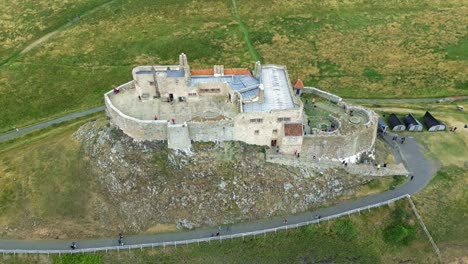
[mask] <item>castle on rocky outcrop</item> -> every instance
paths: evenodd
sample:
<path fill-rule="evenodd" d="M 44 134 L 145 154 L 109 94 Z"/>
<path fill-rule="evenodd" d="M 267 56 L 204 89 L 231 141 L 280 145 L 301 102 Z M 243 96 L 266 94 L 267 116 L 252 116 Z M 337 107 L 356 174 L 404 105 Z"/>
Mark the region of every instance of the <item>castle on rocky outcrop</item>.
<path fill-rule="evenodd" d="M 189 149 L 193 141 L 240 141 L 250 144 L 270 146 L 275 153 L 290 154 L 297 153 L 312 155 L 317 158 L 340 159 L 350 158 L 373 149 L 377 127 L 377 117 L 373 112 L 364 108 L 347 105 L 338 97 L 315 88 L 304 87 L 302 81 L 296 81 L 292 87 L 286 67 L 277 65 L 262 65 L 257 62 L 253 71 L 243 68 L 226 68 L 222 65 L 216 65 L 211 69 L 190 69 L 186 54 L 180 54 L 178 65 L 139 66 L 132 70 L 133 80 L 114 89 L 105 94 L 105 104 L 112 123 L 135 140 L 167 140 L 168 147 L 174 149 Z M 304 109 L 304 105 L 299 97 L 301 93 L 312 93 L 334 103 L 340 113 L 326 117 L 333 127 L 327 130 L 312 128 Z M 350 111 L 355 120 L 343 120 Z"/>

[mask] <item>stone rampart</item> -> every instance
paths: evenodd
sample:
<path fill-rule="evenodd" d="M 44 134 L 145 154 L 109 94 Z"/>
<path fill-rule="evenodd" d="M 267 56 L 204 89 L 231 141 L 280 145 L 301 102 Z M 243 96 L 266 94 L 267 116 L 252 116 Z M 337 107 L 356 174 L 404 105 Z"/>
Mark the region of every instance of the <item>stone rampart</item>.
<path fill-rule="evenodd" d="M 191 141 L 190 139 L 188 126 L 186 123 L 182 124 L 169 124 L 168 122 L 167 126 L 168 138 L 168 148 L 173 149 L 190 149 L 191 147 Z"/>
<path fill-rule="evenodd" d="M 140 120 L 127 115 L 123 113 L 113 105 L 109 97 L 109 95 L 113 93 L 113 89 L 104 95 L 106 107 L 106 111 L 110 118 L 112 123 L 121 129 L 126 134 L 135 139 L 140 141 L 145 140 L 151 139 L 158 140 L 167 140 L 167 120 Z M 116 88 L 122 90 L 129 89 L 133 83 L 133 81 L 131 81 Z"/>
<path fill-rule="evenodd" d="M 219 121 L 192 122 L 188 123 L 188 125 L 190 134 L 190 138 L 195 141 L 211 142 L 222 141 L 229 141 L 233 140 L 234 130 L 234 120 L 223 120 Z"/>
<path fill-rule="evenodd" d="M 360 156 L 364 153 L 373 153 L 376 138 L 377 124 L 377 115 L 372 111 L 363 107 L 347 105 L 345 104 L 347 110 L 353 110 L 356 114 L 360 113 L 361 117 L 366 118 L 362 124 L 352 124 L 347 120 L 334 120 L 339 122 L 339 129 L 330 132 L 326 132 L 314 129 L 312 134 L 304 136 L 302 148 L 303 155 L 312 156 L 316 156 L 316 158 L 334 160 L 346 160 L 351 163 L 358 161 Z"/>

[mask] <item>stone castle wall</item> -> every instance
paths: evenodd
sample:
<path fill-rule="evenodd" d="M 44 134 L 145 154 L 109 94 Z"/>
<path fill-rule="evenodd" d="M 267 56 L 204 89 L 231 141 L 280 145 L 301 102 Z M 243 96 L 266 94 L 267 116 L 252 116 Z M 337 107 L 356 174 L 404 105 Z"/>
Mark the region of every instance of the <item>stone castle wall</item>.
<path fill-rule="evenodd" d="M 321 159 L 342 160 L 346 160 L 349 162 L 356 162 L 362 154 L 366 152 L 373 152 L 376 138 L 377 124 L 377 115 L 372 111 L 362 107 L 356 106 L 351 106 L 347 105 L 347 109 L 364 112 L 367 116 L 368 120 L 365 124 L 353 125 L 348 124 L 344 125 L 343 122 L 349 122 L 344 120 L 341 123 L 339 129 L 331 132 L 316 131 L 311 135 L 305 135 L 303 139 L 302 152 L 305 155 L 314 156 Z"/>
<path fill-rule="evenodd" d="M 302 93 L 309 93 L 317 95 L 331 101 L 336 103 L 340 103 L 342 100 L 342 98 L 338 96 L 327 92 L 314 87 L 305 87 L 302 89 Z"/>
<path fill-rule="evenodd" d="M 190 134 L 190 138 L 195 141 L 213 142 L 220 141 L 230 141 L 234 140 L 234 120 L 222 120 L 220 121 L 193 122 L 188 123 Z"/>
<path fill-rule="evenodd" d="M 114 92 L 110 90 L 105 96 L 106 111 L 111 120 L 112 123 L 121 129 L 123 132 L 136 140 L 140 140 L 140 141 L 149 139 L 160 140 L 167 140 L 167 121 L 163 120 L 140 120 L 126 115 L 116 108 L 111 102 L 108 96 Z M 132 81 L 117 87 L 122 90 L 129 88 L 133 81 Z"/>

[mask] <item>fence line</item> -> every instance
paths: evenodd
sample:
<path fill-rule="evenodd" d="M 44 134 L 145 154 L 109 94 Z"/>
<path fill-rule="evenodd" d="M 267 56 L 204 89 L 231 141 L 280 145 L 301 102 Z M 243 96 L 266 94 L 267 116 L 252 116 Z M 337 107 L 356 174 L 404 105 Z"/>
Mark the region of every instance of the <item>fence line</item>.
<path fill-rule="evenodd" d="M 169 241 L 153 243 L 136 244 L 130 245 L 105 247 L 89 248 L 70 250 L 39 250 L 7 249 L 0 249 L 0 252 L 4 254 L 65 254 L 88 253 L 94 253 L 99 251 L 120 250 L 125 250 L 138 249 L 160 247 L 183 245 L 204 242 L 210 242 L 214 240 L 221 240 L 237 238 L 244 238 L 245 236 L 266 235 L 266 233 L 275 232 L 279 230 L 285 230 L 313 224 L 318 224 L 321 222 L 334 219 L 367 210 L 391 203 L 404 198 L 408 198 L 411 197 L 407 194 L 378 203 L 346 211 L 341 213 L 323 217 L 316 219 L 295 224 L 284 225 L 279 227 L 247 232 L 228 235 L 224 235 L 216 237 L 210 237 L 194 239 L 174 241 Z"/>
<path fill-rule="evenodd" d="M 442 261 L 440 251 L 433 239 L 426 227 L 421 217 L 417 211 L 415 205 L 412 200 L 410 196 L 408 196 L 408 199 L 411 205 L 411 207 L 419 222 L 422 228 L 426 234 L 432 246 L 440 261 L 441 263 Z"/>

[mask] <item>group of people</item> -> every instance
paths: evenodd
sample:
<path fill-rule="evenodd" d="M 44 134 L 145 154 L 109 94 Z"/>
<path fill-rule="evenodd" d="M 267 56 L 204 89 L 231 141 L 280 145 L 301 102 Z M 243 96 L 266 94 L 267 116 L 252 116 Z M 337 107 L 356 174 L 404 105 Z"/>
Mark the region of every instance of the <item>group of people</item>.
<path fill-rule="evenodd" d="M 119 233 L 118 244 L 120 246 L 124 246 L 124 242 L 122 233 Z M 70 246 L 71 249 L 73 250 L 77 249 L 77 245 L 76 242 L 72 242 Z"/>
<path fill-rule="evenodd" d="M 396 135 L 392 137 L 393 142 L 394 141 L 397 141 L 398 139 L 398 135 Z M 402 137 L 401 140 L 401 144 L 403 144 L 404 143 L 406 138 L 404 137 Z"/>
<path fill-rule="evenodd" d="M 300 157 L 300 153 L 296 150 L 295 149 L 294 154 L 298 159 Z"/>
<path fill-rule="evenodd" d="M 218 228 L 218 231 L 215 233 L 211 233 L 211 237 L 220 236 L 220 233 L 222 229 L 220 225 Z M 230 232 L 231 231 L 230 226 L 226 226 L 226 232 Z"/>

